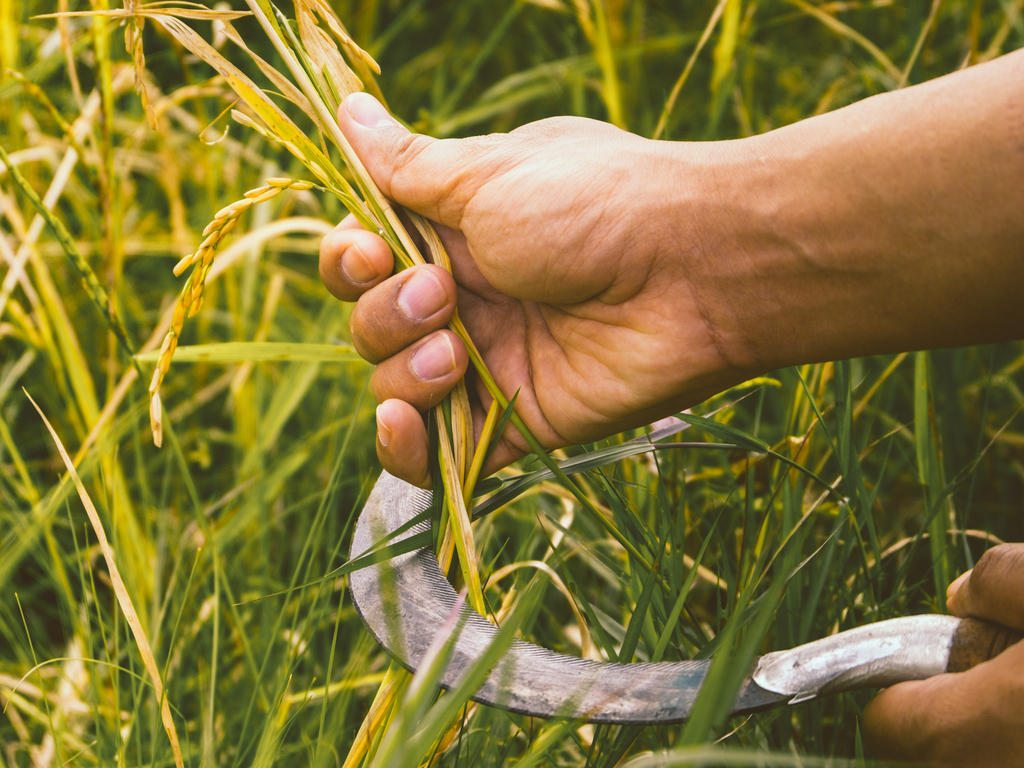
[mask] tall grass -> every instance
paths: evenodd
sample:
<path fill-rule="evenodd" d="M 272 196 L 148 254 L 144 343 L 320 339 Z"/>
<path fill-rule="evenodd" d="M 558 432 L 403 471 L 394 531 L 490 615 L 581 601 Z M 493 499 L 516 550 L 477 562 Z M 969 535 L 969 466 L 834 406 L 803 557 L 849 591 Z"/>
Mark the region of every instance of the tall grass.
<path fill-rule="evenodd" d="M 97 534 L 101 526 L 155 661 L 186 765 L 341 765 L 390 664 L 356 618 L 341 577 L 315 582 L 347 559 L 348 532 L 376 473 L 368 367 L 348 351 L 347 308 L 325 294 L 313 267 L 320 237 L 344 214 L 340 199 L 311 190 L 288 190 L 251 209 L 222 243 L 206 277 L 202 311 L 186 325 L 162 386 L 164 445 L 150 443 L 147 388 L 182 285 L 171 268 L 197 248 L 214 215 L 269 178 L 305 179 L 310 174 L 287 150 L 229 118 L 240 106 L 227 82 L 151 21 L 141 27 L 148 111 L 136 89 L 134 42 L 115 17 L 34 19 L 53 10 L 103 11 L 105 0 L 85 4 L 0 1 L 0 58 L 15 74 L 0 74 L 0 142 L 22 179 L 0 170 L 0 701 L 0 755 L 11 766 L 74 764 L 171 765 L 175 758 L 145 657 L 123 610 Z M 592 467 L 575 477 L 600 517 L 588 513 L 562 486 L 545 479 L 475 526 L 479 574 L 508 574 L 481 594 L 493 611 L 525 588 L 540 561 L 555 573 L 576 605 L 553 585 L 518 621 L 522 631 L 546 647 L 608 659 L 721 658 L 695 718 L 687 725 L 639 729 L 546 724 L 482 707 L 459 708 L 453 731 L 442 721 L 447 697 L 408 700 L 444 737 L 434 759 L 443 765 L 614 765 L 627 754 L 650 766 L 664 750 L 676 750 L 675 764 L 838 763 L 862 756 L 857 720 L 869 694 L 845 695 L 732 721 L 724 710 L 746 659 L 841 629 L 906 613 L 941 610 L 944 585 L 997 540 L 1022 540 L 1024 345 L 1018 343 L 820 364 L 777 372 L 695 408 L 732 432 L 696 421 L 678 440 L 729 442 L 741 448 L 675 448 L 603 464 L 627 436 L 565 452 Z M 583 114 L 670 139 L 723 139 L 753 134 L 990 58 L 1024 44 L 1021 0 L 869 2 L 711 1 L 686 4 L 613 0 L 425 3 L 363 0 L 333 4 L 355 40 L 381 64 L 380 78 L 356 71 L 414 129 L 449 137 L 502 129 L 554 114 Z M 252 79 L 272 88 L 251 60 L 202 18 L 189 23 Z M 97 512 L 91 522 L 51 438 L 22 388 L 37 402 L 72 459 Z M 285 65 L 248 16 L 232 22 L 249 47 L 280 70 Z M 376 745 L 401 765 L 420 762 L 376 735 Z M 63 242 L 23 185 L 68 233 Z M 293 108 L 291 118 L 314 138 L 311 119 Z M 529 459 L 508 475 L 544 469 Z M 102 291 L 84 290 L 83 271 Z M 656 581 L 648 566 L 662 557 Z"/>

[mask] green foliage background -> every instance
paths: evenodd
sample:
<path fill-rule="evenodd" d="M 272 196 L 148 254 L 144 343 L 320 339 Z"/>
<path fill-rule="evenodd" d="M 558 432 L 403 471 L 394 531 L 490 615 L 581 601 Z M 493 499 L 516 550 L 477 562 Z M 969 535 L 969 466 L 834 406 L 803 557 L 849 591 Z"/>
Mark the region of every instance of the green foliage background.
<path fill-rule="evenodd" d="M 34 209 L 7 172 L 0 171 L 0 261 L 6 276 L 23 254 L 26 276 L 0 293 L 0 639 L 0 759 L 8 765 L 173 765 L 155 700 L 85 513 L 23 388 L 38 402 L 73 456 L 95 502 L 164 677 L 188 765 L 340 765 L 388 660 L 358 623 L 342 578 L 257 602 L 245 602 L 310 580 L 345 562 L 348 530 L 377 472 L 367 365 L 355 360 L 308 360 L 292 345 L 283 361 L 175 363 L 164 386 L 167 433 L 162 450 L 149 441 L 146 390 L 152 363 L 132 385 L 133 369 L 51 230 L 33 228 Z M 695 409 L 764 440 L 838 489 L 836 493 L 777 459 L 737 451 L 678 449 L 593 470 L 584 482 L 615 524 L 643 553 L 664 550 L 665 585 L 644 600 L 645 573 L 598 526 L 570 508 L 559 488 L 545 485 L 478 525 L 483 571 L 545 555 L 560 519 L 572 533 L 549 563 L 586 603 L 596 644 L 613 659 L 632 635 L 637 658 L 647 658 L 668 626 L 668 659 L 723 653 L 740 660 L 864 623 L 914 612 L 942 611 L 945 585 L 995 541 L 1024 539 L 1020 509 L 1024 462 L 1024 343 L 818 364 L 780 371 Z M 665 114 L 664 139 L 709 140 L 744 137 L 985 60 L 1024 45 L 1021 0 L 827 2 L 728 0 L 669 111 L 666 103 L 719 3 L 610 0 L 339 2 L 333 4 L 353 35 L 382 65 L 379 87 L 392 110 L 418 130 L 445 137 L 504 130 L 554 114 L 584 114 L 651 137 Z M 215 212 L 270 176 L 307 176 L 287 153 L 225 117 L 235 98 L 214 73 L 149 23 L 143 36 L 156 129 L 147 127 L 118 20 L 68 19 L 64 47 L 49 3 L 0 0 L 0 59 L 40 88 L 27 88 L 9 72 L 0 78 L 0 142 L 41 197 L 57 178 L 61 192 L 50 202 L 105 288 L 135 347 L 145 346 L 182 284 L 170 274 Z M 692 727 L 567 730 L 499 712 L 475 711 L 439 764 L 614 765 L 619 756 L 714 741 L 790 761 L 800 756 L 861 760 L 857 721 L 868 694 L 846 695 L 733 721 L 713 716 L 736 682 L 732 673 Z M 335 200 L 291 192 L 255 209 L 221 254 L 237 260 L 208 286 L 205 308 L 185 329 L 184 344 L 257 341 L 346 345 L 348 309 L 325 294 L 314 266 L 320 235 L 345 214 Z M 563 597 L 552 590 L 524 630 L 547 647 L 579 653 L 578 630 Z M 709 543 L 678 625 L 667 625 L 669 613 L 704 542 Z M 254 22 L 236 22 L 254 50 L 275 61 Z M 255 78 L 259 73 L 227 42 L 222 50 Z M 720 630 L 743 616 L 754 618 L 734 636 Z M 686 759 L 714 765 L 718 752 L 703 750 Z M 496 607 L 510 579 L 486 593 Z M 717 439 L 691 427 L 684 439 Z M 192 25 L 212 39 L 209 21 Z"/>

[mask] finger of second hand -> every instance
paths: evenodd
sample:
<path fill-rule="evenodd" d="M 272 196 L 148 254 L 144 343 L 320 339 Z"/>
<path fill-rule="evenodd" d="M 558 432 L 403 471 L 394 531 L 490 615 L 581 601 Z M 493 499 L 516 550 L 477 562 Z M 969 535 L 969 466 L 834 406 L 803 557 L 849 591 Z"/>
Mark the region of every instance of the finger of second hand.
<path fill-rule="evenodd" d="M 864 734 L 877 757 L 919 760 L 931 765 L 1005 766 L 1014 764 L 1014 760 L 1024 753 L 1024 708 L 1020 707 L 1021 696 L 1024 691 L 1024 644 L 1009 648 L 997 657 L 962 673 L 940 675 L 926 680 L 901 683 L 881 692 L 866 708 L 864 716 Z"/>

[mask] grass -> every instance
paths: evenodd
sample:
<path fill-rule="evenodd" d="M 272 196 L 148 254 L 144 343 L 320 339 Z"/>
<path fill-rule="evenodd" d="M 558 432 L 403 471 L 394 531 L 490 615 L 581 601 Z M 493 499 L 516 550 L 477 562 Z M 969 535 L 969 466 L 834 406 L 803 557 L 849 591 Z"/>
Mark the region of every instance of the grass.
<path fill-rule="evenodd" d="M 376 473 L 368 366 L 348 354 L 347 308 L 326 295 L 313 267 L 319 239 L 344 213 L 340 198 L 311 189 L 287 190 L 246 212 L 206 272 L 202 311 L 186 324 L 162 386 L 164 445 L 151 445 L 147 389 L 182 286 L 171 269 L 199 246 L 214 215 L 269 179 L 312 179 L 292 153 L 229 117 L 240 105 L 226 81 L 151 20 L 142 29 L 148 111 L 136 90 L 134 59 L 117 18 L 34 19 L 53 5 L 0 1 L 0 61 L 37 87 L 5 73 L 0 80 L 0 145 L 67 237 L 51 228 L 10 172 L 0 171 L 0 640 L 0 757 L 6 764 L 173 765 L 174 751 L 160 713 L 165 700 L 187 765 L 341 765 L 370 707 L 389 661 L 362 629 L 340 578 L 316 581 L 347 559 L 347 534 Z M 574 476 L 592 511 L 529 460 L 513 470 L 536 481 L 505 509 L 476 522 L 474 542 L 482 585 L 481 598 L 494 612 L 526 588 L 540 562 L 562 581 L 519 612 L 517 626 L 542 646 L 579 654 L 588 629 L 594 655 L 614 659 L 715 657 L 714 679 L 689 725 L 638 729 L 540 723 L 395 683 L 416 694 L 397 706 L 395 732 L 372 739 L 379 761 L 413 765 L 432 754 L 442 765 L 615 765 L 624 755 L 653 766 L 662 750 L 675 750 L 672 765 L 852 764 L 863 754 L 857 719 L 870 694 L 845 695 L 732 721 L 723 713 L 745 659 L 866 622 L 941 608 L 944 586 L 995 541 L 1024 539 L 1019 509 L 1024 473 L 1024 345 L 1016 343 L 830 363 L 780 371 L 694 409 L 716 423 L 698 422 L 676 439 L 741 446 L 669 448 L 607 464 L 630 434 L 563 454 L 588 469 Z M 1024 45 L 1024 16 L 1019 0 L 868 2 L 615 2 L 398 2 L 335 3 L 351 34 L 382 66 L 376 81 L 355 61 L 356 73 L 416 129 L 447 137 L 503 129 L 553 114 L 586 114 L 667 139 L 722 139 L 759 133 L 906 83 L 916 83 Z M 96 512 L 92 521 L 26 391 L 37 402 L 73 461 Z M 252 50 L 283 71 L 284 63 L 249 17 L 232 22 Z M 167 696 L 155 696 L 149 663 L 121 601 L 129 597 Z M 431 729 L 416 752 L 395 747 L 416 712 Z M 254 61 L 228 41 L 219 49 L 253 81 L 268 83 Z M 313 119 L 291 107 L 289 117 L 312 137 Z M 189 27 L 215 42 L 210 20 Z M 99 530 L 109 539 L 116 568 L 104 556 Z M 97 0 L 70 11 L 103 10 Z"/>

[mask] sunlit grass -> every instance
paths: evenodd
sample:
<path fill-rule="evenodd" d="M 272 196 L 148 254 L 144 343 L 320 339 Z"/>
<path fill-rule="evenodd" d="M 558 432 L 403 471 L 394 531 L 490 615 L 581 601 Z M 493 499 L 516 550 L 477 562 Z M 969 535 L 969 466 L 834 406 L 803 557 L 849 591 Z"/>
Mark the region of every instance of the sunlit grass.
<path fill-rule="evenodd" d="M 35 19 L 65 6 L 0 2 L 0 62 L 37 86 L 0 74 L 0 143 L 27 184 L 69 234 L 62 242 L 6 168 L 0 172 L 0 615 L 0 748 L 7 765 L 173 765 L 174 754 L 148 668 L 95 531 L 47 431 L 22 389 L 34 398 L 77 467 L 151 651 L 186 765 L 342 765 L 390 662 L 363 630 L 340 577 L 317 581 L 348 558 L 348 533 L 376 474 L 368 365 L 350 357 L 346 307 L 325 294 L 314 269 L 319 238 L 344 215 L 342 197 L 299 188 L 250 207 L 204 273 L 203 310 L 181 328 L 181 344 L 162 384 L 164 446 L 151 445 L 147 389 L 183 285 L 171 269 L 196 251 L 215 215 L 270 179 L 314 178 L 287 148 L 231 118 L 232 109 L 259 125 L 260 115 L 238 101 L 230 83 L 149 20 L 127 50 L 122 18 Z M 817 757 L 853 760 L 861 753 L 856 722 L 869 694 L 846 695 L 737 720 L 724 712 L 750 656 L 902 613 L 942 610 L 944 585 L 996 540 L 1022 538 L 1024 345 L 1005 345 L 812 365 L 780 372 L 694 409 L 735 431 L 697 424 L 672 440 L 732 442 L 741 448 L 676 447 L 604 464 L 602 453 L 633 435 L 565 452 L 589 468 L 575 477 L 593 510 L 549 478 L 538 481 L 507 507 L 476 522 L 473 543 L 485 609 L 505 616 L 520 604 L 519 629 L 545 647 L 605 659 L 721 658 L 692 723 L 644 729 L 544 723 L 486 708 L 397 682 L 391 729 L 370 732 L 366 744 L 381 763 L 414 765 L 432 755 L 443 765 L 612 765 L 628 754 L 637 766 L 659 764 L 651 754 L 685 747 L 672 764 L 814 764 Z M 381 64 L 377 79 L 364 59 L 349 57 L 356 74 L 413 128 L 448 137 L 504 129 L 554 113 L 607 119 L 643 135 L 695 140 L 747 136 L 993 57 L 1024 44 L 1021 2 L 713 2 L 467 2 L 365 1 L 334 4 L 351 37 Z M 295 125 L 300 152 L 330 165 L 316 183 L 360 186 L 314 129 L 322 118 L 271 94 Z M 268 92 L 286 91 L 206 18 L 181 22 Z M 249 16 L 232 21 L 245 45 L 283 73 L 287 65 Z M 535 605 L 517 603 L 534 573 L 548 569 L 558 577 Z M 509 478 L 545 469 L 535 458 L 508 471 Z M 144 88 L 136 82 L 137 39 L 145 54 Z M 99 0 L 68 11 L 103 10 Z"/>

